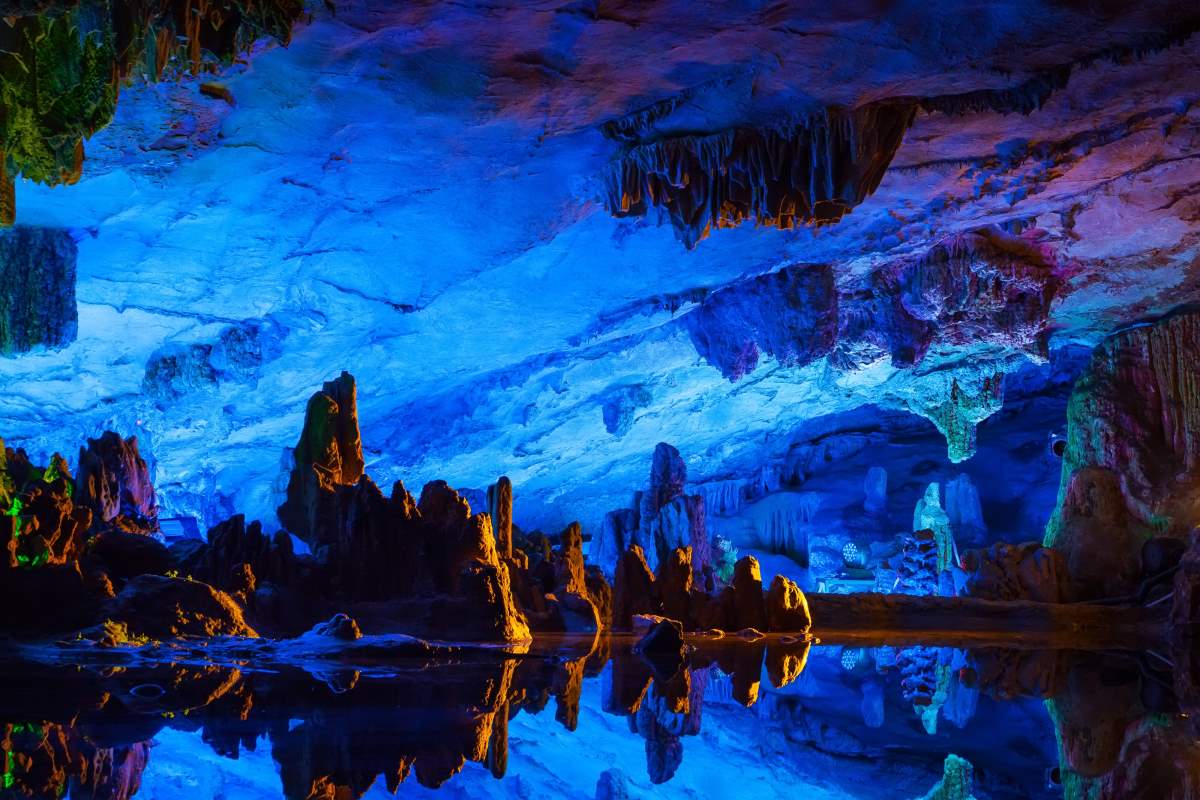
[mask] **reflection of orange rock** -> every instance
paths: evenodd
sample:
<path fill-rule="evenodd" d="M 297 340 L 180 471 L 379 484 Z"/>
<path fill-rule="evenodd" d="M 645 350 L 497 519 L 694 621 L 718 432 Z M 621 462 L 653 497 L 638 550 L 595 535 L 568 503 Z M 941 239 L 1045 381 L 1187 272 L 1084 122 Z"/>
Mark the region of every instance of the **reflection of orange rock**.
<path fill-rule="evenodd" d="M 131 800 L 140 788 L 141 777 L 148 761 L 150 746 L 147 741 L 111 748 L 98 748 L 75 729 L 52 723 L 25 723 L 0 725 L 0 765 L 4 766 L 3 796 L 38 798 L 64 797 L 69 784 L 74 786 L 77 792 L 92 797 L 104 797 L 110 800 Z"/>
<path fill-rule="evenodd" d="M 782 688 L 795 681 L 802 673 L 807 663 L 811 644 L 806 641 L 792 644 L 771 644 L 766 648 L 765 663 L 769 679 L 775 688 Z"/>

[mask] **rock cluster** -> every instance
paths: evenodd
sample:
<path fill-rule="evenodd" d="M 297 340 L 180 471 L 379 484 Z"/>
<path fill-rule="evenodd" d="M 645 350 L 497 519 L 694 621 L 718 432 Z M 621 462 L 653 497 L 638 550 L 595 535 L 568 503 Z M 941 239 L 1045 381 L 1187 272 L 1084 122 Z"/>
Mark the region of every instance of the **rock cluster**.
<path fill-rule="evenodd" d="M 613 630 L 631 630 L 638 615 L 661 616 L 678 622 L 684 630 L 697 631 L 709 630 L 736 631 L 744 629 L 804 634 L 812 625 L 807 602 L 800 588 L 786 577 L 777 574 L 765 596 L 759 562 L 751 555 L 737 560 L 731 582 L 717 591 L 707 591 L 692 582 L 691 552 L 689 548 L 676 548 L 661 565 L 657 576 L 650 570 L 640 546 L 632 545 L 622 556 L 617 567 L 613 588 Z"/>
<path fill-rule="evenodd" d="M 134 440 L 108 433 L 82 451 L 80 475 L 73 480 L 63 459 L 55 455 L 49 467 L 34 467 L 22 450 L 7 449 L 0 461 L 0 504 L 5 510 L 0 519 L 0 630 L 27 635 L 49 634 L 98 625 L 103 621 L 118 627 L 124 636 L 161 638 L 182 636 L 257 635 L 243 620 L 241 608 L 223 592 L 202 582 L 164 577 L 174 563 L 166 548 L 148 534 L 155 521 L 154 494 Z"/>
<path fill-rule="evenodd" d="M 603 577 L 584 568 L 581 528 L 575 523 L 559 534 L 557 548 L 543 536 L 527 538 L 513 524 L 513 486 L 503 477 L 487 493 L 490 513 L 474 513 L 466 499 L 442 480 L 427 483 L 416 500 L 399 481 L 387 497 L 364 472 L 354 378 L 344 372 L 309 400 L 303 432 L 295 449 L 286 502 L 278 510 L 286 529 L 310 545 L 311 556 L 296 556 L 286 532 L 267 538 L 258 524 L 236 517 L 210 530 L 207 545 L 179 555 L 196 574 L 244 599 L 255 620 L 271 629 L 296 633 L 335 610 L 349 610 L 371 627 L 455 639 L 519 642 L 528 640 L 532 630 L 594 632 L 607 626 L 612 593 Z"/>
<path fill-rule="evenodd" d="M 707 530 L 704 498 L 699 495 L 688 495 L 684 492 L 687 479 L 686 465 L 677 449 L 666 443 L 658 443 L 654 452 L 649 483 L 645 491 L 635 492 L 632 508 L 615 510 L 607 514 L 600 533 L 591 551 L 591 559 L 608 577 L 614 577 L 623 553 L 635 545 L 639 547 L 652 572 L 675 548 L 690 548 L 692 553 L 691 564 L 696 584 L 709 588 L 713 586 L 713 546 Z"/>

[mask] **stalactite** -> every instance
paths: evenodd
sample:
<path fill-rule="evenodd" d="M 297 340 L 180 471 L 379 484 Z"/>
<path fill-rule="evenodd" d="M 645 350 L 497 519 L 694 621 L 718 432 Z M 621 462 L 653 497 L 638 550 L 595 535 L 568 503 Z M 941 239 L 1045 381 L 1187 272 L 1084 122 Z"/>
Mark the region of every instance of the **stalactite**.
<path fill-rule="evenodd" d="M 949 459 L 957 464 L 974 456 L 976 445 L 976 426 L 1004 406 L 1003 373 L 997 373 L 984 377 L 978 392 L 971 392 L 959 384 L 957 377 L 952 378 L 945 400 L 933 396 L 909 403 L 909 410 L 930 420 L 946 438 Z"/>
<path fill-rule="evenodd" d="M 611 169 L 606 180 L 606 201 L 610 212 L 617 217 L 646 215 L 654 207 L 667 214 L 682 242 L 690 249 L 716 228 L 736 226 L 746 221 L 783 230 L 810 223 L 827 224 L 836 222 L 875 191 L 916 112 L 916 103 L 877 103 L 851 110 L 834 106 L 790 129 L 739 128 L 703 136 L 672 137 L 632 146 Z"/>

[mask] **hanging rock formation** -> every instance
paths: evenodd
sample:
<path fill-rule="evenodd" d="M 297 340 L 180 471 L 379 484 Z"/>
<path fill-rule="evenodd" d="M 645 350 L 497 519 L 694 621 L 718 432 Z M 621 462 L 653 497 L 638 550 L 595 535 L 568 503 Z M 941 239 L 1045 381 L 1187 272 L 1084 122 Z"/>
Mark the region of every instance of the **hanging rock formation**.
<path fill-rule="evenodd" d="M 1182 539 L 1200 523 L 1200 513 L 1193 499 L 1194 487 L 1200 478 L 1200 399 L 1195 366 L 1200 360 L 1200 312 L 1184 311 L 1150 324 L 1138 325 L 1111 336 L 1097 348 L 1088 368 L 1077 382 L 1068 407 L 1068 424 L 1058 505 L 1047 527 L 1045 543 L 1061 554 L 1083 597 L 1119 596 L 1133 590 L 1142 574 L 1141 547 L 1152 534 Z"/>
<path fill-rule="evenodd" d="M 957 377 L 950 378 L 948 390 L 941 396 L 934 394 L 910 403 L 909 408 L 912 412 L 929 419 L 946 438 L 949 460 L 954 463 L 960 463 L 974 455 L 976 447 L 976 429 L 978 424 L 999 410 L 1003 405 L 1003 374 L 998 373 L 984 378 L 975 392 L 961 385 Z"/>
<path fill-rule="evenodd" d="M 76 303 L 76 245 L 68 230 L 22 226 L 6 231 L 0 230 L 0 317 L 0 356 L 9 356 L 39 347 L 64 348 L 77 338 L 78 314 Z M 0 146 L 0 162 L 4 150 Z"/>
<path fill-rule="evenodd" d="M 667 138 L 632 146 L 606 176 L 606 204 L 614 216 L 642 216 L 657 208 L 668 216 L 684 246 L 692 248 L 715 228 L 733 227 L 745 221 L 786 230 L 806 223 L 827 224 L 836 222 L 875 191 L 915 115 L 916 104 L 878 103 L 851 110 L 832 107 L 787 130 L 742 128 L 709 135 Z M 621 130 L 622 138 L 629 138 L 632 129 Z"/>
<path fill-rule="evenodd" d="M 696 290 L 693 308 L 678 321 L 701 356 L 733 383 L 743 379 L 767 356 L 784 369 L 802 367 L 824 357 L 837 373 L 854 373 L 887 359 L 895 370 L 918 367 L 932 350 L 982 348 L 990 355 L 969 372 L 913 376 L 911 386 L 898 388 L 890 403 L 930 419 L 946 438 L 951 461 L 964 461 L 974 454 L 976 425 L 1003 406 L 1003 370 L 989 366 L 1015 356 L 1038 362 L 1046 360 L 1051 307 L 1062 287 L 1066 267 L 1060 264 L 1054 249 L 1036 238 L 1013 235 L 991 225 L 940 240 L 920 255 L 887 262 L 861 279 L 835 281 L 834 268 L 826 264 L 796 264 L 710 290 Z"/>
<path fill-rule="evenodd" d="M 802 366 L 830 353 L 838 340 L 838 300 L 833 271 L 828 265 L 798 265 L 752 279 L 709 295 L 695 310 L 684 317 L 683 322 L 699 355 L 731 381 L 736 382 L 756 368 L 761 354 L 768 354 L 785 366 Z"/>

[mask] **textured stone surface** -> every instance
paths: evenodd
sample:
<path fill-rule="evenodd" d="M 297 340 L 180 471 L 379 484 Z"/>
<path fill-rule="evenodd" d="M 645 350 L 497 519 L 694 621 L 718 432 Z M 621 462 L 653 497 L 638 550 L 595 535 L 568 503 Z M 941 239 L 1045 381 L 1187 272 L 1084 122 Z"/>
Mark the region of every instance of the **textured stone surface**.
<path fill-rule="evenodd" d="M 806 634 L 813 623 L 805 596 L 798 586 L 785 576 L 777 575 L 772 580 L 765 601 L 765 611 L 768 628 L 773 632 L 783 632 L 791 634 Z"/>
<path fill-rule="evenodd" d="M 1200 521 L 1191 493 L 1200 469 L 1200 402 L 1195 365 L 1200 362 L 1200 314 L 1188 311 L 1122 331 L 1103 341 L 1075 388 L 1068 410 L 1068 426 L 1058 507 L 1047 526 L 1046 544 L 1065 555 L 1069 572 L 1079 581 L 1081 591 L 1092 596 L 1115 596 L 1130 592 L 1137 585 L 1143 541 L 1157 534 L 1183 539 Z"/>
<path fill-rule="evenodd" d="M 257 633 L 245 622 L 242 610 L 229 595 L 199 581 L 151 575 L 141 575 L 129 581 L 121 592 L 106 609 L 106 617 L 118 623 L 123 623 L 131 634 L 160 639 L 191 636 L 208 637 L 224 635 L 256 637 Z"/>
<path fill-rule="evenodd" d="M 56 348 L 65 347 L 76 339 L 78 327 L 78 313 L 76 305 L 76 269 L 77 247 L 68 230 L 22 226 L 9 230 L 0 230 L 0 356 L 10 356 L 41 346 Z"/>
<path fill-rule="evenodd" d="M 98 530 L 106 526 L 145 533 L 156 531 L 158 527 L 158 508 L 155 491 L 148 466 L 141 455 L 137 437 L 123 438 L 111 431 L 106 431 L 100 438 L 88 440 L 87 448 L 80 448 L 74 491 L 75 502 L 93 512 L 93 529 Z"/>

